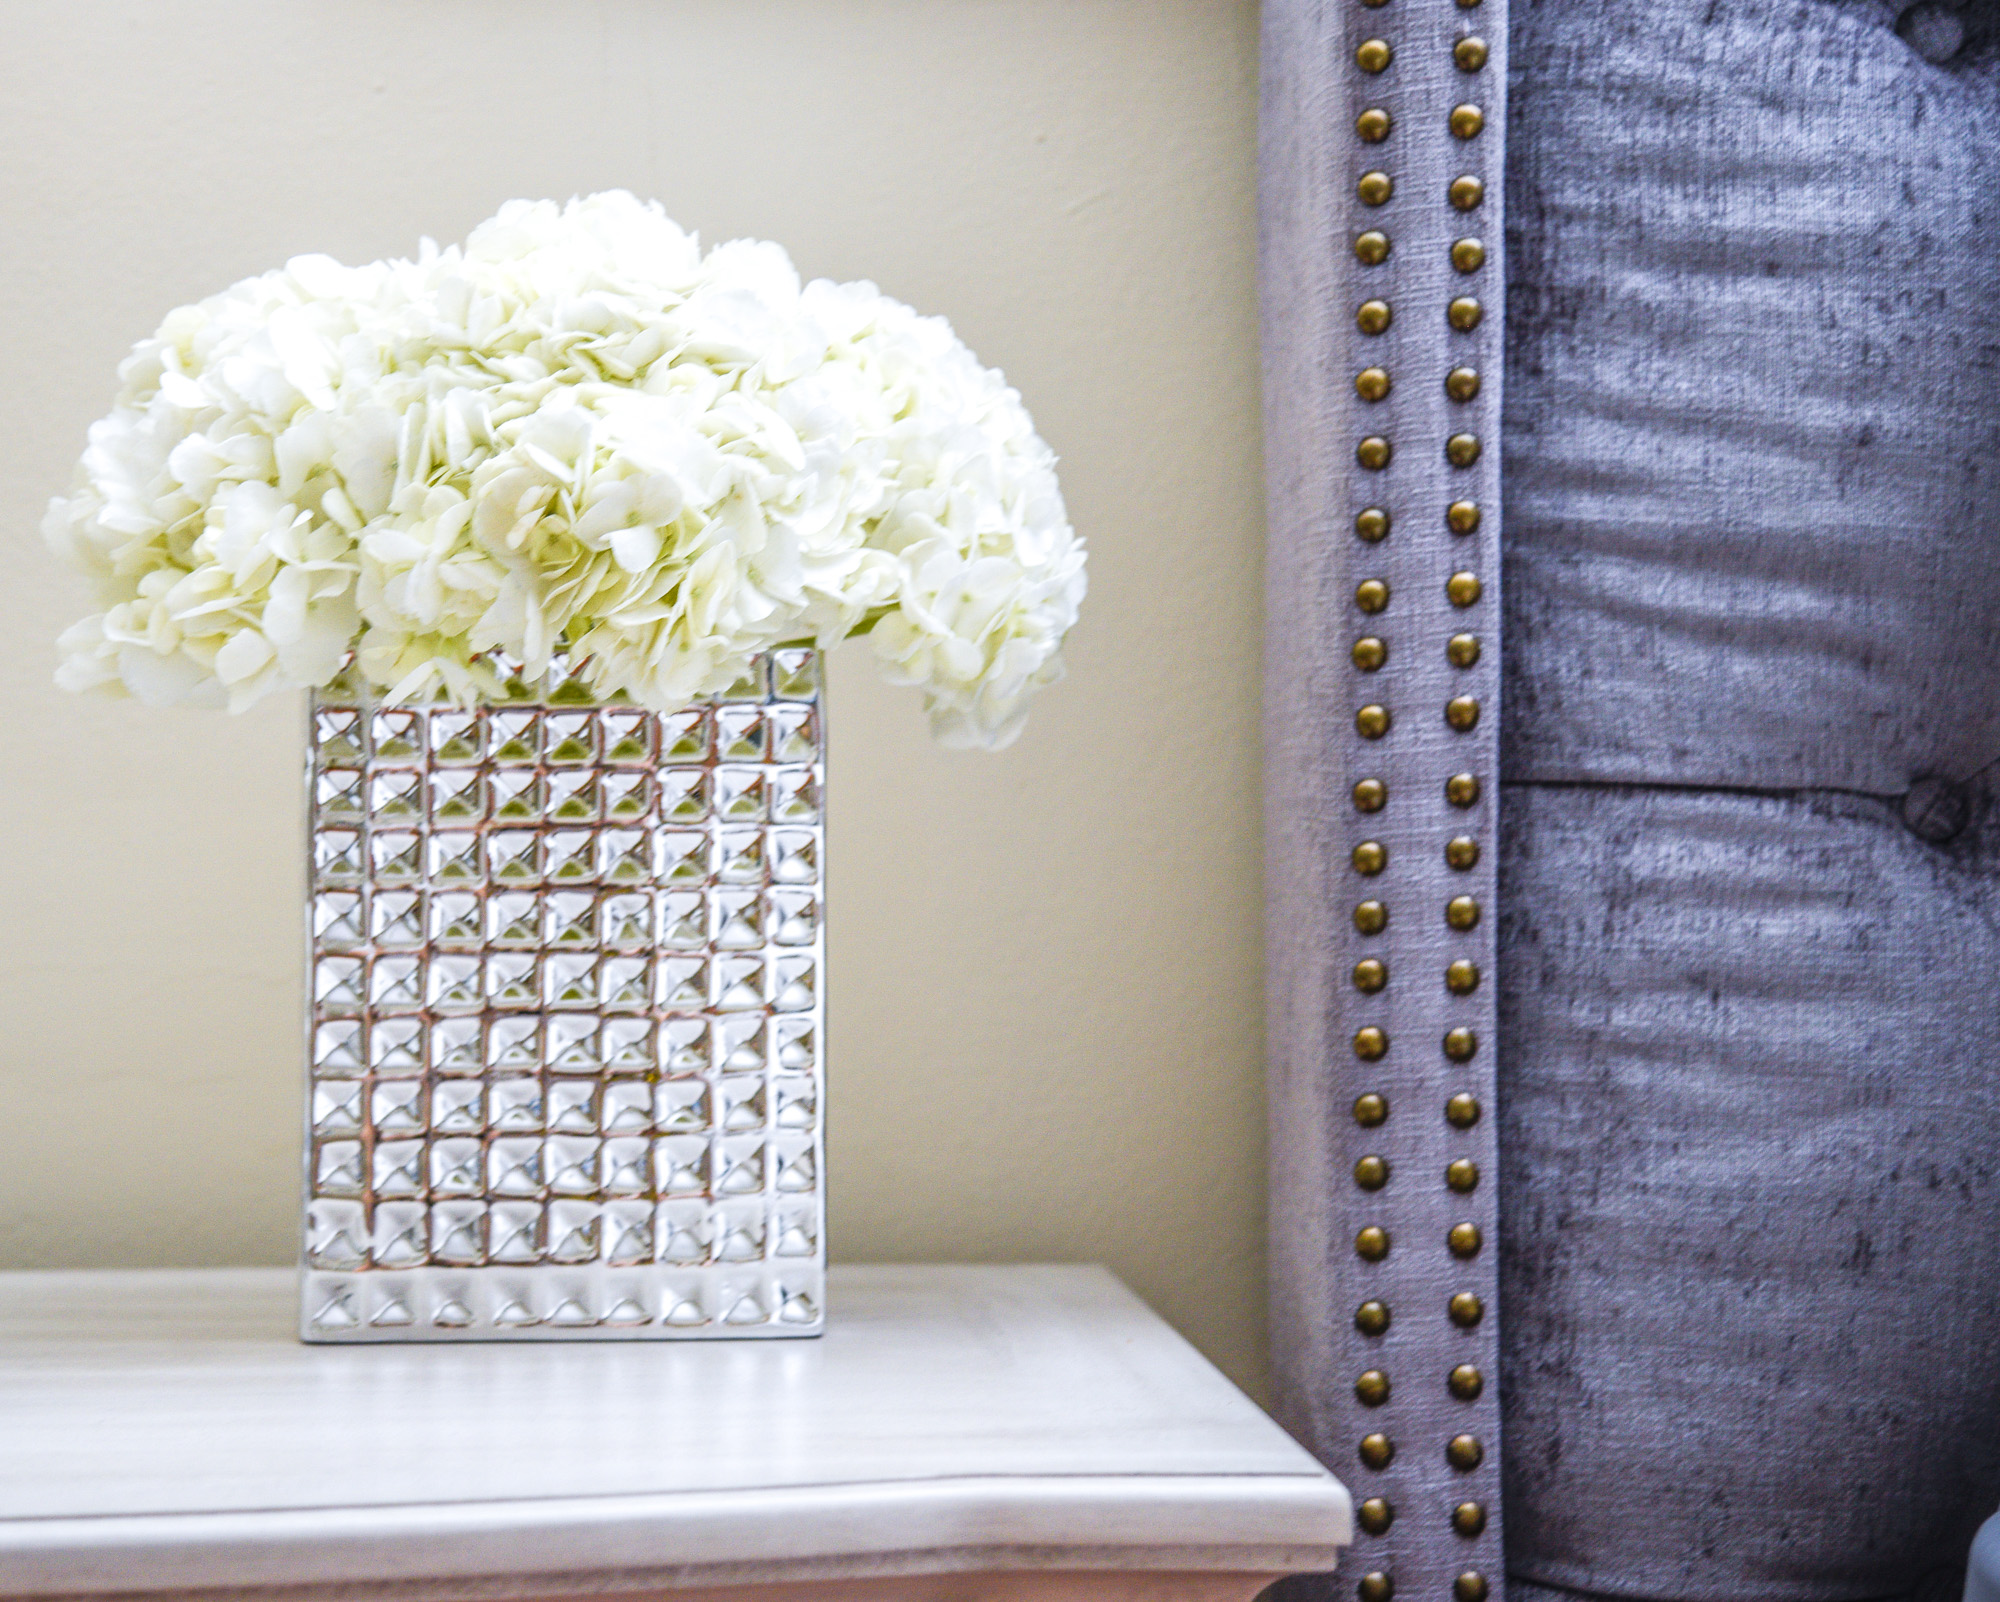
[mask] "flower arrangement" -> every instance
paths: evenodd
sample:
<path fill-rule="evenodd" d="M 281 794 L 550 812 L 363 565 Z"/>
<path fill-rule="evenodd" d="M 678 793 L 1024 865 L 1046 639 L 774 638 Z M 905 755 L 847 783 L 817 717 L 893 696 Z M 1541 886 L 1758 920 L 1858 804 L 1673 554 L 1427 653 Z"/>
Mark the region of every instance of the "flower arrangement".
<path fill-rule="evenodd" d="M 512 202 L 458 246 L 355 268 L 310 255 L 174 313 L 124 361 L 117 407 L 91 429 L 73 493 L 50 504 L 46 537 L 95 579 L 102 610 L 63 633 L 60 685 L 242 708 L 277 690 L 326 685 L 349 666 L 388 700 L 498 697 L 513 666 L 533 676 L 562 663 L 596 692 L 667 712 L 731 685 L 760 651 L 867 634 L 888 677 L 921 688 L 934 732 L 944 744 L 1000 747 L 1018 732 L 1029 693 L 1054 679 L 1085 588 L 1083 547 L 1066 519 L 1050 451 L 999 372 L 982 367 L 942 319 L 922 317 L 867 283 L 802 282 L 779 246 L 738 240 L 705 253 L 656 206 L 618 191 L 557 204 Z"/>

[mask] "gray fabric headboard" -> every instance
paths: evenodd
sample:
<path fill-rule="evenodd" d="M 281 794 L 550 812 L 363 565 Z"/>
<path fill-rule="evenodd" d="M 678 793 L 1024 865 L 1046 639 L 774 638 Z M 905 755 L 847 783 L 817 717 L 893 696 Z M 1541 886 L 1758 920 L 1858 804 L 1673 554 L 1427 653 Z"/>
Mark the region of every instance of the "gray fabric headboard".
<path fill-rule="evenodd" d="M 1987 800 L 2000 750 L 2000 39 L 1993 8 L 1803 0 L 1513 0 L 1508 148 L 1498 952 L 1499 1314 L 1507 1567 L 1514 1592 L 1751 1602 L 1943 1594 L 2000 1491 L 2000 824 Z M 1263 219 L 1271 514 L 1268 719 L 1274 1324 L 1284 1417 L 1362 1494 L 1344 1414 L 1358 1198 L 1343 1167 L 1353 1028 L 1349 784 L 1353 616 L 1344 407 L 1356 362 L 1348 308 L 1321 304 L 1303 266 L 1344 251 L 1349 58 L 1312 42 L 1344 34 L 1361 0 L 1267 0 Z M 1366 11 L 1386 31 L 1404 0 Z"/>

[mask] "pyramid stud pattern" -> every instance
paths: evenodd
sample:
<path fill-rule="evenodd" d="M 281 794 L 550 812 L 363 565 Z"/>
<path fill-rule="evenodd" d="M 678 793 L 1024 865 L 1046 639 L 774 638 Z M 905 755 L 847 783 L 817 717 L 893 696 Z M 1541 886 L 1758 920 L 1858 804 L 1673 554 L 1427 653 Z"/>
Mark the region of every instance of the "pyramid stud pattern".
<path fill-rule="evenodd" d="M 774 651 L 724 695 L 669 716 L 598 701 L 560 674 L 499 705 L 388 707 L 337 683 L 311 707 L 308 1081 L 301 1334 L 312 1342 L 812 1336 L 822 1328 L 824 1265 L 822 1184 L 824 744 L 818 653 Z"/>

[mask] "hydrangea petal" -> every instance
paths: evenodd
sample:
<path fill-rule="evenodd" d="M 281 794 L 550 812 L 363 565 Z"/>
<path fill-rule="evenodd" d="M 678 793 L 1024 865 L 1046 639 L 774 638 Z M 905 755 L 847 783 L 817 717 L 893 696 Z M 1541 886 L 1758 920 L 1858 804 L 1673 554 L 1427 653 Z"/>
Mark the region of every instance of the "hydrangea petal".
<path fill-rule="evenodd" d="M 1000 746 L 1017 734 L 1028 695 L 1060 676 L 1060 651 L 1084 593 L 1084 551 L 1065 517 L 1051 453 L 1002 375 L 981 366 L 941 319 L 921 317 L 868 284 L 802 283 L 782 249 L 750 240 L 702 251 L 658 208 L 619 191 L 569 202 L 511 202 L 458 248 L 424 242 L 414 258 L 352 268 L 312 255 L 172 314 L 122 365 L 118 406 L 91 430 L 73 493 L 50 504 L 44 538 L 96 581 L 102 610 L 62 636 L 60 684 L 240 707 L 274 690 L 326 683 L 348 660 L 390 696 L 490 693 L 489 653 L 538 669 L 563 656 L 598 689 L 666 710 L 727 686 L 761 650 L 868 630 L 885 675 L 920 687 L 934 732 L 946 743 Z"/>

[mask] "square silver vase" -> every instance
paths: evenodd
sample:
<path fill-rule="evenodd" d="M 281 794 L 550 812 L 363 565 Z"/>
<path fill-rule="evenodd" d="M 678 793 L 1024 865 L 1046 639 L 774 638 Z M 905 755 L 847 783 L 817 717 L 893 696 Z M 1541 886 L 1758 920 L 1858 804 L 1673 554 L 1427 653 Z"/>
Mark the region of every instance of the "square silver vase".
<path fill-rule="evenodd" d="M 824 746 L 819 653 L 775 651 L 726 694 L 670 716 L 599 701 L 558 677 L 521 700 L 478 706 L 384 706 L 362 694 L 322 692 L 311 705 L 309 1066 L 301 1336 L 313 1342 L 809 1336 L 822 1330 L 824 1266 L 822 1183 Z"/>

